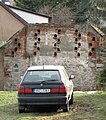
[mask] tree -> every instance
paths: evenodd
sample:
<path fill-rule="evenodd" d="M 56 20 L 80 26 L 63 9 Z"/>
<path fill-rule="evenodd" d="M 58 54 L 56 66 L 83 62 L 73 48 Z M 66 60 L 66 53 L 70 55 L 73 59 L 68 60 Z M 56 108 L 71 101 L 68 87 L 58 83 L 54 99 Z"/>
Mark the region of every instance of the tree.
<path fill-rule="evenodd" d="M 102 25 L 104 25 L 105 22 L 106 24 L 106 0 L 92 0 L 91 2 L 90 15 L 89 19 L 88 19 L 90 23 L 94 24 L 100 28 L 105 34 L 106 32 L 106 27 Z"/>
<path fill-rule="evenodd" d="M 103 70 L 99 71 L 97 74 L 97 80 L 100 86 L 103 90 L 106 90 L 106 66 L 104 66 Z"/>
<path fill-rule="evenodd" d="M 17 6 L 21 8 L 31 10 L 36 12 L 39 7 L 46 1 L 44 0 L 15 0 L 16 4 L 16 6 Z"/>
<path fill-rule="evenodd" d="M 71 13 L 69 8 L 65 5 L 65 1 L 63 0 L 32 0 L 34 1 L 30 0 L 16 0 L 16 4 L 17 6 L 25 9 L 29 9 L 34 11 L 37 12 L 51 16 L 52 16 L 52 22 L 54 22 L 60 24 L 65 24 L 69 23 L 70 25 L 71 21 L 71 18 L 70 20 L 71 16 Z"/>
<path fill-rule="evenodd" d="M 52 16 L 52 21 L 53 23 L 62 24 L 70 24 L 71 22 L 71 15 L 72 17 L 70 10 L 70 9 L 65 6 L 61 5 L 63 4 L 58 4 L 60 5 L 57 5 L 54 9 L 51 7 L 47 5 L 41 6 L 41 7 L 37 12 Z"/>
<path fill-rule="evenodd" d="M 71 9 L 66 6 L 64 6 L 61 4 L 57 6 L 52 14 L 53 18 L 53 22 L 55 23 L 62 24 L 71 24 L 71 19 L 72 21 L 71 17 L 72 19 L 72 14 L 70 10 Z"/>
<path fill-rule="evenodd" d="M 79 24 L 83 24 L 87 22 L 88 21 L 98 24 L 99 24 L 100 17 L 106 18 L 106 15 L 104 11 L 105 9 L 106 11 L 106 0 L 16 0 L 16 6 L 26 9 L 31 10 L 36 12 L 39 11 L 43 13 L 47 14 L 53 17 L 53 21 L 57 22 L 59 18 L 60 21 L 60 17 L 62 17 L 61 20 L 65 21 L 65 20 L 61 14 L 63 13 L 63 14 L 65 13 L 66 20 L 67 18 L 68 17 L 68 20 L 67 19 L 66 22 L 69 21 L 69 18 L 70 18 L 70 22 L 73 19 L 74 22 Z M 48 10 L 47 9 L 51 11 L 46 11 L 44 10 Z M 59 16 L 55 16 L 57 15 L 59 14 Z M 64 12 L 63 10 L 64 8 Z M 103 17 L 104 15 L 105 17 Z M 56 21 L 55 19 L 56 17 Z M 68 16 L 69 15 L 69 17 Z"/>

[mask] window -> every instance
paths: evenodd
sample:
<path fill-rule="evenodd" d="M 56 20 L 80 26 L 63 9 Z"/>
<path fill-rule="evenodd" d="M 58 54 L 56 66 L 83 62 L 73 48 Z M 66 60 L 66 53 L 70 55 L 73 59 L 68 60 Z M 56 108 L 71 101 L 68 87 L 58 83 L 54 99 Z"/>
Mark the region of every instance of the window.
<path fill-rule="evenodd" d="M 49 80 L 60 80 L 60 75 L 58 70 L 30 70 L 32 71 L 28 71 L 25 76 L 23 82 L 35 82 Z"/>

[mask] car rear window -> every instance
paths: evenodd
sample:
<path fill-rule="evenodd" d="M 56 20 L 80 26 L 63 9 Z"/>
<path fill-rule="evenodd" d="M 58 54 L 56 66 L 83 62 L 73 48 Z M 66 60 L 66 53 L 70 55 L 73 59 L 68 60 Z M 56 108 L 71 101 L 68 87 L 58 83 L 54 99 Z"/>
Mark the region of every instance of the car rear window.
<path fill-rule="evenodd" d="M 33 82 L 44 81 L 47 80 L 45 81 L 50 80 L 57 80 L 55 81 L 60 80 L 60 75 L 58 70 L 29 70 L 26 74 L 23 80 L 23 82 Z"/>

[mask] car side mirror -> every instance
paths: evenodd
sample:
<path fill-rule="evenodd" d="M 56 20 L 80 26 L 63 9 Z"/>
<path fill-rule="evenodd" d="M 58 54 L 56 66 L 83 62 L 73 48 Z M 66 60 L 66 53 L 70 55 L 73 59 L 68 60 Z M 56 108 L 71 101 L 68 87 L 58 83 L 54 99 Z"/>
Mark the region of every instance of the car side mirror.
<path fill-rule="evenodd" d="M 76 78 L 75 77 L 75 75 L 70 75 L 69 80 Z"/>

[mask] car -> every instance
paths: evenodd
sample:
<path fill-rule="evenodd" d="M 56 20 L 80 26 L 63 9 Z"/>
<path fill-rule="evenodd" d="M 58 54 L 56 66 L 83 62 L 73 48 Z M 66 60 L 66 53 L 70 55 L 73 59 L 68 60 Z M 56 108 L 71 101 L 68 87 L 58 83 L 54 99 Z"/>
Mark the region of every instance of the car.
<path fill-rule="evenodd" d="M 27 108 L 30 106 L 58 106 L 62 108 L 64 113 L 69 111 L 69 105 L 72 104 L 73 104 L 73 89 L 74 87 L 72 79 L 73 78 L 75 77 L 72 75 L 69 77 L 64 67 L 63 66 L 47 65 L 43 65 L 41 66 L 32 66 L 28 68 L 23 76 L 18 89 L 18 107 L 19 113 L 21 113 L 25 112 L 26 108 Z"/>

